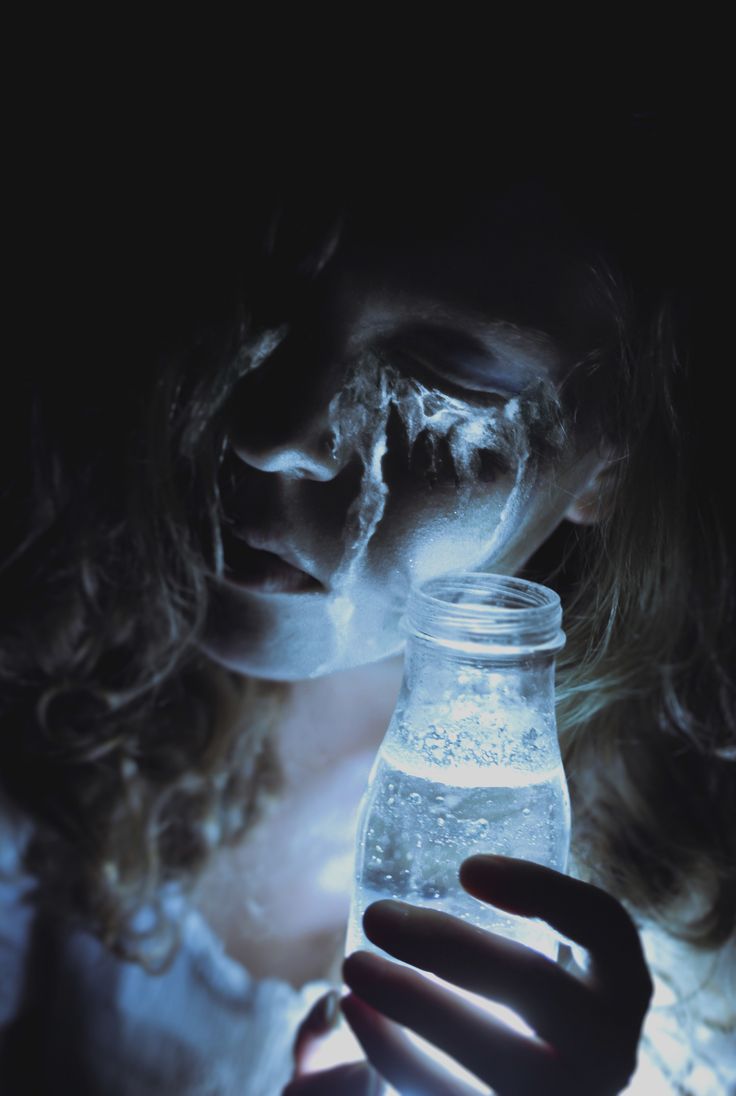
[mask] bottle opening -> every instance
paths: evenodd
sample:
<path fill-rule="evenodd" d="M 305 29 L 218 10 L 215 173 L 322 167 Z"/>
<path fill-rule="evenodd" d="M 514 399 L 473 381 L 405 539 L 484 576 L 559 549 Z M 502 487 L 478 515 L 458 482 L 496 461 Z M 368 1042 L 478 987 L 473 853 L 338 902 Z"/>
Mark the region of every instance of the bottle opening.
<path fill-rule="evenodd" d="M 539 651 L 557 651 L 564 645 L 565 637 L 561 629 L 562 610 L 559 596 L 552 590 L 540 584 L 513 577 L 487 573 L 457 572 L 415 586 L 410 593 L 405 620 L 407 630 L 411 635 L 477 653 L 524 654 Z"/>

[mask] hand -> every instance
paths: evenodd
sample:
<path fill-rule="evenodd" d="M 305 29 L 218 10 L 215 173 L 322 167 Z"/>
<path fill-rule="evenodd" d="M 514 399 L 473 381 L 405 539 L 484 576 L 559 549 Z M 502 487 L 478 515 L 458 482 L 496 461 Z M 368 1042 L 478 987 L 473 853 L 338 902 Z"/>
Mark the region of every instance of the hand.
<path fill-rule="evenodd" d="M 532 949 L 439 912 L 392 901 L 375 902 L 364 914 L 364 928 L 370 940 L 395 957 L 468 990 L 515 1008 L 540 1038 L 522 1036 L 416 972 L 364 951 L 354 952 L 343 964 L 343 978 L 353 992 L 341 1005 L 371 1064 L 404 1096 L 444 1096 L 468 1093 L 466 1086 L 427 1058 L 400 1029 L 403 1024 L 445 1051 L 503 1096 L 611 1096 L 625 1087 L 635 1067 L 640 1030 L 651 997 L 652 985 L 634 923 L 620 904 L 606 892 L 536 864 L 504 857 L 474 856 L 461 865 L 460 882 L 474 896 L 515 914 L 541 918 L 588 951 L 591 964 L 579 978 Z"/>

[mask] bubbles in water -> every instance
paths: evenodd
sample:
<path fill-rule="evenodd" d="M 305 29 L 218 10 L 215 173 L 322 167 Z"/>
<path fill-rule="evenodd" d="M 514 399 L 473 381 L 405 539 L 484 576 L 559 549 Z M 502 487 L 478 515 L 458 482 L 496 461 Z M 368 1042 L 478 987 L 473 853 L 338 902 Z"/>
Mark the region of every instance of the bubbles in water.
<path fill-rule="evenodd" d="M 553 711 L 548 714 L 550 726 L 543 726 L 544 715 L 539 709 L 514 704 L 515 697 L 509 698 L 504 710 L 497 692 L 489 692 L 481 698 L 466 696 L 447 708 L 441 698 L 434 694 L 425 714 L 423 707 L 415 705 L 410 723 L 400 720 L 394 729 L 392 752 L 398 766 L 408 771 L 430 774 L 434 770 L 452 771 L 452 784 L 479 783 L 487 777 L 478 770 L 496 767 L 512 773 L 532 769 L 547 769 L 559 761 Z M 456 714 L 460 710 L 465 713 L 461 718 Z"/>
<path fill-rule="evenodd" d="M 542 772 L 495 772 L 501 782 L 494 787 L 479 782 L 494 774 L 476 772 L 476 784 L 450 785 L 396 767 L 384 746 L 374 775 L 371 799 L 360 822 L 356 886 L 349 931 L 349 948 L 365 946 L 360 919 L 367 904 L 380 898 L 393 898 L 421 905 L 431 905 L 477 925 L 509 935 L 553 955 L 558 943 L 547 926 L 494 909 L 465 892 L 457 879 L 461 862 L 476 851 L 521 857 L 565 870 L 569 830 L 569 804 L 561 765 Z"/>
<path fill-rule="evenodd" d="M 487 835 L 489 828 L 489 821 L 485 818 L 479 818 L 473 822 L 469 822 L 466 828 L 467 837 L 471 840 L 479 840 L 483 838 Z"/>

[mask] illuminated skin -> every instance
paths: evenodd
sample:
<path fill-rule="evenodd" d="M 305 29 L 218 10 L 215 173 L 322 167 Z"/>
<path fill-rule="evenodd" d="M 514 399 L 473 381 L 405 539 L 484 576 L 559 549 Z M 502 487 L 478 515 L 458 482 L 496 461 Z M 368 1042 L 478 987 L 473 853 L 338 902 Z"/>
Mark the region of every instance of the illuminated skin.
<path fill-rule="evenodd" d="M 205 647 L 212 656 L 238 672 L 296 681 L 373 661 L 400 650 L 399 622 L 411 582 L 462 568 L 515 573 L 557 525 L 603 464 L 599 451 L 566 429 L 559 402 L 560 384 L 589 346 L 576 336 L 595 329 L 593 277 L 581 295 L 579 271 L 572 292 L 569 259 L 554 262 L 551 251 L 520 248 L 513 229 L 490 218 L 483 233 L 460 228 L 441 243 L 383 255 L 354 242 L 335 255 L 289 328 L 270 335 L 232 399 L 229 436 L 231 449 L 223 476 L 224 524 L 252 548 L 270 551 L 319 581 L 311 584 L 267 566 L 266 557 L 252 553 L 216 583 Z M 541 300 L 537 316 L 529 305 L 529 281 Z"/>
<path fill-rule="evenodd" d="M 525 210 L 521 201 L 513 218 L 479 213 L 441 239 L 404 249 L 355 241 L 340 249 L 315 282 L 288 328 L 270 335 L 235 393 L 230 407 L 229 450 L 221 478 L 227 572 L 216 580 L 204 647 L 213 658 L 239 671 L 293 682 L 368 663 L 398 650 L 402 641 L 398 625 L 410 582 L 460 568 L 516 572 L 566 515 L 578 519 L 595 510 L 598 472 L 606 465 L 605 449 L 587 434 L 583 407 L 572 428 L 564 410 L 563 383 L 584 356 L 609 337 L 598 281 L 575 250 L 524 232 Z M 514 1007 L 541 1036 L 533 1041 L 484 1016 L 471 1015 L 454 994 L 428 983 L 419 973 L 361 951 L 346 960 L 342 974 L 351 991 L 342 1008 L 372 1065 L 401 1092 L 466 1095 L 470 1091 L 409 1043 L 400 1024 L 424 1035 L 504 1096 L 538 1093 L 601 1096 L 621 1090 L 630 1075 L 652 986 L 634 926 L 621 905 L 602 891 L 537 865 L 475 857 L 461 867 L 461 884 L 478 898 L 551 923 L 592 955 L 591 969 L 580 977 L 519 945 L 436 912 L 383 901 L 369 906 L 364 920 L 367 936 L 396 958 Z M 301 1026 L 290 1096 L 333 1096 L 372 1091 L 367 1065 L 310 1074 L 310 1046 L 328 1027 L 322 1001 Z M 343 711 L 332 729 L 328 714 L 318 732 L 326 738 L 350 734 Z M 238 549 L 232 530 L 251 548 Z"/>

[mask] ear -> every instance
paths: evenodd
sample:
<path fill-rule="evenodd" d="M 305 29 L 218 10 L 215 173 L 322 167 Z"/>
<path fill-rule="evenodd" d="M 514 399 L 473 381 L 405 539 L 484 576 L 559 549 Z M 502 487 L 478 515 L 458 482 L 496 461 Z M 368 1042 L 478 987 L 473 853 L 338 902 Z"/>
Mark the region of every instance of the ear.
<path fill-rule="evenodd" d="M 571 522 L 584 525 L 593 525 L 605 518 L 610 511 L 612 500 L 612 470 L 617 459 L 612 450 L 607 450 L 594 466 L 592 471 L 575 495 L 574 500 L 567 509 L 564 516 Z"/>

